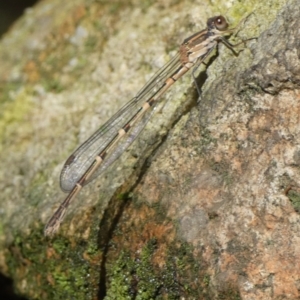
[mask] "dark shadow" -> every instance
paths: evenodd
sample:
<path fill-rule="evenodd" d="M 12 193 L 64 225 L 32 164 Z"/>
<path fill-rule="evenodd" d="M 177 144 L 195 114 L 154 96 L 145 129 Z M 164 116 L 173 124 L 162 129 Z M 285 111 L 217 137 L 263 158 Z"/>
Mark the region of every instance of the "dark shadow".
<path fill-rule="evenodd" d="M 9 278 L 1 274 L 0 275 L 0 299 L 3 300 L 27 300 L 27 299 L 17 295 L 14 292 L 13 285 L 13 281 Z"/>
<path fill-rule="evenodd" d="M 98 243 L 99 249 L 102 249 L 103 253 L 102 262 L 101 260 L 100 269 L 98 297 L 99 300 L 103 299 L 106 295 L 106 267 L 105 269 L 106 261 L 106 256 L 108 252 L 109 248 L 109 243 L 113 235 L 113 233 L 117 226 L 121 217 L 127 206 L 130 202 L 130 199 L 127 194 L 122 197 L 124 199 L 118 199 L 114 197 L 109 203 L 105 211 L 102 219 L 99 226 L 100 230 L 98 236 Z"/>
<path fill-rule="evenodd" d="M 23 13 L 25 9 L 34 5 L 39 0 L 12 0 L 8 1 L 0 1 L 0 37 L 7 31 L 14 21 L 20 17 Z"/>

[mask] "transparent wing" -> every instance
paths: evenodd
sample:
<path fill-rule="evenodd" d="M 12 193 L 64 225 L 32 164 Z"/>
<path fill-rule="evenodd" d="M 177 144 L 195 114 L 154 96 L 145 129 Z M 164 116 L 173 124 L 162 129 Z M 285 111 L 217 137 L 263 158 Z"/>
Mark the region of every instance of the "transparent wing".
<path fill-rule="evenodd" d="M 105 150 L 114 136 L 118 134 L 119 130 L 127 124 L 131 118 L 143 104 L 163 86 L 168 78 L 173 75 L 176 70 L 181 67 L 180 56 L 178 52 L 171 60 L 156 73 L 138 93 L 138 94 L 125 105 L 103 125 L 70 156 L 63 167 L 60 178 L 61 189 L 66 192 L 70 191 L 85 173 L 86 171 L 93 162 L 98 154 Z M 128 134 L 123 138 L 107 156 L 98 169 L 85 183 L 86 184 L 99 175 L 121 155 L 137 137 L 151 117 L 153 110 L 149 110 L 145 114 L 132 128 Z"/>

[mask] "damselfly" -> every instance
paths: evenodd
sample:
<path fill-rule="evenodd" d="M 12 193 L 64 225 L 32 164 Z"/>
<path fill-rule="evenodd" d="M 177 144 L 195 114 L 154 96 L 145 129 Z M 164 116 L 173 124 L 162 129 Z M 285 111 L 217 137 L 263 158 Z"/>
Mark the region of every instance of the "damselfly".
<path fill-rule="evenodd" d="M 45 227 L 45 235 L 51 235 L 57 231 L 63 218 L 67 208 L 70 203 L 84 186 L 99 175 L 113 163 L 129 146 L 137 137 L 151 117 L 153 109 L 164 93 L 181 77 L 190 69 L 193 68 L 193 77 L 195 71 L 204 60 L 208 57 L 220 41 L 231 49 L 240 44 L 232 45 L 225 37 L 233 33 L 233 29 L 228 29 L 228 24 L 224 17 L 220 15 L 208 19 L 207 24 L 207 28 L 185 39 L 181 45 L 177 54 L 149 80 L 133 99 L 132 99 L 113 116 L 72 154 L 67 160 L 62 170 L 60 178 L 61 189 L 65 192 L 69 193 L 63 202 L 55 212 Z"/>

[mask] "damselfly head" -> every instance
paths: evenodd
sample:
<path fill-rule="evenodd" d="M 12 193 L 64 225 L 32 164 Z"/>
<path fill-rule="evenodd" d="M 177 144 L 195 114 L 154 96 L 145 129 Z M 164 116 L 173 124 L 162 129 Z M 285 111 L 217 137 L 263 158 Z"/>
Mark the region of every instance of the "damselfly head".
<path fill-rule="evenodd" d="M 211 18 L 208 19 L 207 24 L 208 29 L 216 29 L 220 31 L 225 31 L 228 27 L 229 25 L 226 20 L 222 15 L 218 15 L 220 16 L 215 16 Z"/>

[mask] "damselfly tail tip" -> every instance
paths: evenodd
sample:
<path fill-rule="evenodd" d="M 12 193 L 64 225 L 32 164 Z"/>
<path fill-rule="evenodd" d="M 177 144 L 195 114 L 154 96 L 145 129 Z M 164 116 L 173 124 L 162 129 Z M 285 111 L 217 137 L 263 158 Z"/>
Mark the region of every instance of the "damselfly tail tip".
<path fill-rule="evenodd" d="M 50 219 L 46 225 L 44 231 L 44 235 L 47 236 L 53 236 L 58 230 L 62 221 L 66 211 L 66 207 L 65 205 L 61 205 Z"/>
<path fill-rule="evenodd" d="M 47 237 L 52 237 L 58 230 L 60 226 L 60 223 L 58 222 L 55 223 L 57 224 L 52 224 L 52 225 L 48 223 L 45 227 L 44 230 L 44 235 Z"/>
<path fill-rule="evenodd" d="M 61 223 L 64 215 L 65 210 L 58 210 L 52 217 L 48 222 L 45 227 L 44 231 L 44 235 L 47 236 L 51 237 L 52 236 L 59 230 L 60 226 Z"/>

